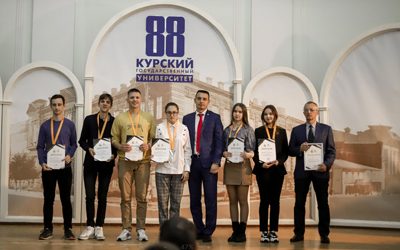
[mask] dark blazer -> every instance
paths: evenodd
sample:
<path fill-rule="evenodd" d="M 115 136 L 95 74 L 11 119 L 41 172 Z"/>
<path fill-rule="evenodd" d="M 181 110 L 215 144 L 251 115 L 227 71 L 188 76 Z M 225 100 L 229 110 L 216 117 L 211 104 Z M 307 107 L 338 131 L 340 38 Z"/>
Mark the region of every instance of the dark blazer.
<path fill-rule="evenodd" d="M 95 163 L 94 159 L 89 152 L 89 148 L 93 148 L 93 139 L 98 139 L 98 134 L 97 115 L 98 113 L 87 116 L 84 121 L 79 142 L 79 144 L 84 151 L 86 152 L 83 166 L 91 166 Z M 112 138 L 111 133 L 111 128 L 114 120 L 113 116 L 109 115 L 110 119 L 107 123 L 103 136 L 103 138 Z M 113 160 L 109 162 L 96 162 L 96 164 L 114 166 L 114 162 Z M 112 145 L 112 154 L 116 157 L 117 155 L 117 151 Z M 100 127 L 102 128 L 103 124 L 103 120 L 100 119 Z"/>
<path fill-rule="evenodd" d="M 326 172 L 310 171 L 306 171 L 320 178 L 329 178 L 329 171 L 335 159 L 336 152 L 332 128 L 328 125 L 317 122 L 315 130 L 315 136 L 314 143 L 323 143 L 324 153 L 324 163 L 328 168 Z M 289 155 L 296 157 L 296 163 L 294 175 L 294 179 L 301 178 L 305 178 L 306 174 L 304 170 L 304 156 L 303 152 L 300 152 L 300 145 L 307 141 L 306 134 L 306 124 L 302 124 L 293 128 L 289 145 Z"/>
<path fill-rule="evenodd" d="M 221 120 L 219 115 L 207 109 L 202 127 L 201 137 L 200 158 L 201 164 L 203 168 L 210 168 L 212 163 L 220 164 L 220 162 L 223 150 L 223 141 L 222 143 L 223 128 Z M 195 121 L 196 111 L 183 117 L 183 123 L 188 127 L 190 135 L 190 140 L 193 154 L 195 151 L 194 147 L 195 137 Z"/>
<path fill-rule="evenodd" d="M 262 167 L 263 163 L 260 163 L 259 158 L 258 150 L 258 146 L 261 140 L 269 138 L 268 137 L 264 126 L 256 128 L 255 132 L 256 144 L 256 148 L 254 152 L 255 153 L 253 158 L 255 163 L 255 166 L 253 170 L 253 174 L 257 175 L 269 171 L 272 173 L 278 173 L 283 175 L 287 174 L 286 168 L 285 168 L 284 164 L 288 157 L 288 143 L 286 131 L 284 128 L 277 126 L 275 140 L 275 145 L 277 157 L 278 162 L 279 162 L 277 166 L 274 166 L 268 169 Z"/>

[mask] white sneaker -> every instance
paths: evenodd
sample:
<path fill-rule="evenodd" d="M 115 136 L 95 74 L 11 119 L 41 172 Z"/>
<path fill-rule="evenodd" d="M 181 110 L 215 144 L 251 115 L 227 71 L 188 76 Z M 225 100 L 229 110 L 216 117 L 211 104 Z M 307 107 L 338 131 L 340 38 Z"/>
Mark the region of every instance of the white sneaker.
<path fill-rule="evenodd" d="M 148 241 L 148 236 L 146 234 L 144 229 L 141 229 L 137 230 L 137 240 L 142 241 Z"/>
<path fill-rule="evenodd" d="M 98 226 L 96 226 L 94 230 L 95 239 L 100 240 L 105 240 L 105 237 L 103 232 L 103 228 Z"/>
<path fill-rule="evenodd" d="M 93 227 L 89 226 L 87 226 L 86 229 L 85 228 L 79 236 L 78 239 L 81 240 L 93 239 L 95 236 L 95 232 Z"/>
<path fill-rule="evenodd" d="M 126 229 L 123 229 L 121 233 L 117 238 L 117 241 L 124 241 L 132 239 L 132 236 L 130 231 Z"/>
<path fill-rule="evenodd" d="M 279 243 L 279 239 L 276 231 L 271 231 L 269 235 L 269 239 L 271 243 Z"/>
<path fill-rule="evenodd" d="M 269 243 L 270 241 L 270 240 L 269 236 L 268 231 L 262 231 L 261 233 L 261 237 L 260 242 L 263 243 Z"/>

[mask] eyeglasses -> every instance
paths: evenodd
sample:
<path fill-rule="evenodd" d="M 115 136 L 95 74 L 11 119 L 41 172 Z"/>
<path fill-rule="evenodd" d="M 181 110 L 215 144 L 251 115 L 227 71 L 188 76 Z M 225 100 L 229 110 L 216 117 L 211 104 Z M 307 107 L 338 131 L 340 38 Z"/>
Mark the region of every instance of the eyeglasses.
<path fill-rule="evenodd" d="M 315 112 L 319 109 L 304 109 L 304 112 L 311 112 L 309 113 L 314 112 Z"/>
<path fill-rule="evenodd" d="M 176 115 L 180 112 L 172 111 L 174 112 L 168 111 L 165 113 L 168 115 Z"/>

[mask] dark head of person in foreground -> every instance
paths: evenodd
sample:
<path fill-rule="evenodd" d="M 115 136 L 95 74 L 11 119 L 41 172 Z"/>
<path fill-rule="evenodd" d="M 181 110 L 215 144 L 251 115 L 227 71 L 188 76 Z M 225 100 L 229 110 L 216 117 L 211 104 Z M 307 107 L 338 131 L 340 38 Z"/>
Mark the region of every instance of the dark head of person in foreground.
<path fill-rule="evenodd" d="M 173 217 L 163 223 L 160 229 L 160 234 L 159 238 L 160 242 L 164 241 L 165 242 L 169 242 L 177 245 L 179 249 L 184 250 L 197 250 L 196 241 L 196 229 L 193 223 L 185 218 L 181 217 Z"/>

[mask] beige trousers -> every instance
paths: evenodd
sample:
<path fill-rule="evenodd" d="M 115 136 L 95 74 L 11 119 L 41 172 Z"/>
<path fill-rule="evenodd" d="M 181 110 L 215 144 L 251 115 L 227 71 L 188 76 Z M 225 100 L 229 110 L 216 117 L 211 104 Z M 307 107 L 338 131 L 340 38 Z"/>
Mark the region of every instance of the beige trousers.
<path fill-rule="evenodd" d="M 119 185 L 121 196 L 121 202 L 120 204 L 121 210 L 122 228 L 131 231 L 132 227 L 132 210 L 131 206 L 132 192 L 132 187 L 134 183 L 135 196 L 136 198 L 136 230 L 141 229 L 145 229 L 145 224 L 147 208 L 147 199 L 146 199 L 149 182 L 150 174 L 150 163 L 133 162 L 122 160 L 120 160 L 119 163 L 118 175 Z"/>

